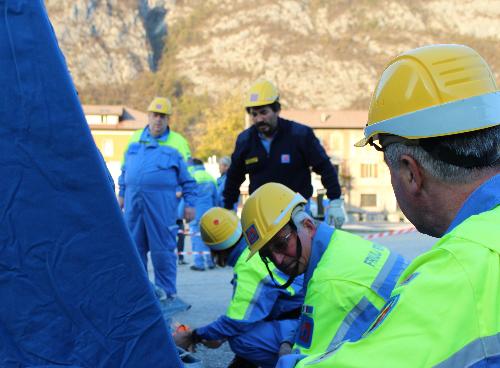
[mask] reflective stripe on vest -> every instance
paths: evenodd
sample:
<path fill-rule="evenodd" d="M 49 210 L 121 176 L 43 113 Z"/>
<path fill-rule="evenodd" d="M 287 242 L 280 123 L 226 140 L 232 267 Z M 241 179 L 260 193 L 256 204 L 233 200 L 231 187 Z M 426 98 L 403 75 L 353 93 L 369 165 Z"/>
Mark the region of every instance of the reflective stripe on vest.
<path fill-rule="evenodd" d="M 383 267 L 372 284 L 371 288 L 387 301 L 390 298 L 392 291 L 402 272 L 408 265 L 408 263 L 404 258 L 399 255 L 395 253 L 391 252 Z"/>
<path fill-rule="evenodd" d="M 344 319 L 336 334 L 328 346 L 329 351 L 336 345 L 344 340 L 356 341 L 365 332 L 367 324 L 372 323 L 379 313 L 379 311 L 365 296 L 351 311 Z M 386 300 L 388 300 L 397 281 L 402 271 L 406 268 L 408 264 L 406 260 L 398 254 L 391 252 L 382 268 L 371 286 L 372 290 L 376 292 Z"/>
<path fill-rule="evenodd" d="M 470 343 L 443 362 L 434 367 L 438 368 L 470 367 L 482 362 L 486 362 L 490 358 L 500 358 L 500 333 L 495 335 L 480 338 Z M 483 367 L 480 363 L 477 367 Z"/>
<path fill-rule="evenodd" d="M 328 347 L 327 352 L 332 349 L 338 344 L 345 340 L 355 341 L 358 339 L 352 339 L 353 336 L 361 337 L 362 333 L 365 332 L 367 325 L 374 321 L 380 311 L 364 296 L 359 303 L 352 309 L 350 313 L 346 316 L 341 325 L 338 329 L 336 334 L 331 341 Z M 357 327 L 362 327 L 362 330 L 361 330 Z"/>
<path fill-rule="evenodd" d="M 208 173 L 204 170 L 198 170 L 191 172 L 191 174 L 198 184 L 211 182 L 215 184 L 216 186 L 216 180 Z"/>

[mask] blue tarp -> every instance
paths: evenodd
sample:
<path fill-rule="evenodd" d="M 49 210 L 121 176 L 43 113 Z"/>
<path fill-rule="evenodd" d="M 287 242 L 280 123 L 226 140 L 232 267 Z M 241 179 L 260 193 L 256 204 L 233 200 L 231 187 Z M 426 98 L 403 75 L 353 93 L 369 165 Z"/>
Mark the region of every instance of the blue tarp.
<path fill-rule="evenodd" d="M 176 351 L 143 267 L 123 221 L 103 165 L 92 138 L 64 60 L 47 16 L 43 0 L 0 0 L 0 367 L 72 366 L 83 367 L 180 367 Z"/>

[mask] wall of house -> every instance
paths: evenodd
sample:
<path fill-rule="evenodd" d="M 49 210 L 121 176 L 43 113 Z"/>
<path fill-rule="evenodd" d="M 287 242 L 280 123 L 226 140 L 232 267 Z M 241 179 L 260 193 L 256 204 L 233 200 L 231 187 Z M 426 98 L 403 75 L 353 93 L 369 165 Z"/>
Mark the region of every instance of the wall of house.
<path fill-rule="evenodd" d="M 94 128 L 91 132 L 97 146 L 101 152 L 108 168 L 117 186 L 119 176 L 121 172 L 121 166 L 123 155 L 128 144 L 128 142 L 134 131 L 106 130 L 95 130 Z"/>
<path fill-rule="evenodd" d="M 351 129 L 329 128 L 327 129 L 315 129 L 316 134 L 334 163 L 338 167 L 343 193 L 347 207 L 353 218 L 357 220 L 380 220 L 399 221 L 404 218 L 399 209 L 391 185 L 389 171 L 383 160 L 383 154 L 370 147 L 357 148 L 353 146 L 363 135 L 362 129 Z M 116 183 L 120 173 L 123 154 L 134 131 L 116 130 L 99 130 L 93 129 L 92 135 L 105 160 L 109 170 Z M 218 166 L 214 156 L 206 165 L 209 172 L 216 177 L 218 176 Z M 313 173 L 313 183 L 315 195 L 318 189 L 323 187 L 319 176 Z M 247 180 L 242 187 L 242 198 L 246 198 L 248 189 Z"/>
<path fill-rule="evenodd" d="M 334 164 L 338 165 L 341 183 L 343 187 L 343 192 L 346 203 L 356 218 L 360 217 L 365 220 L 376 220 L 387 219 L 391 221 L 399 221 L 402 216 L 392 189 L 389 171 L 383 160 L 383 154 L 370 147 L 357 148 L 353 145 L 363 137 L 363 129 L 315 129 L 315 133 L 322 143 Z M 320 178 L 316 176 L 314 180 L 315 187 L 322 187 Z M 358 209 L 362 209 L 364 213 L 356 214 Z"/>

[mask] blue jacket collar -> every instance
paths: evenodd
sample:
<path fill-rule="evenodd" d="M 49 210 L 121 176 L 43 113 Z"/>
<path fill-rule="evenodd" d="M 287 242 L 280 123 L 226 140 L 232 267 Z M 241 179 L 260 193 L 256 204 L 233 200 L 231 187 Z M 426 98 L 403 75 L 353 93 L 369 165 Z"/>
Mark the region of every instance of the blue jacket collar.
<path fill-rule="evenodd" d="M 201 171 L 205 170 L 204 165 L 193 165 L 192 164 L 191 169 L 193 172 L 196 171 Z"/>
<path fill-rule="evenodd" d="M 142 132 L 140 140 L 144 142 L 162 141 L 161 142 L 168 140 L 169 131 L 170 131 L 168 126 L 164 133 L 160 136 L 155 138 L 153 137 L 152 136 L 150 132 L 149 125 L 147 125 Z"/>
<path fill-rule="evenodd" d="M 448 233 L 468 218 L 472 216 L 492 209 L 500 204 L 500 174 L 497 174 L 477 188 L 466 200 L 447 230 L 445 234 Z"/>
<path fill-rule="evenodd" d="M 243 235 L 232 251 L 228 257 L 227 262 L 228 266 L 234 267 L 239 258 L 244 251 L 247 247 L 247 243 Z"/>
<path fill-rule="evenodd" d="M 312 240 L 311 249 L 311 255 L 308 264 L 307 269 L 304 276 L 304 285 L 308 284 L 317 265 L 321 259 L 329 244 L 335 229 L 321 222 L 317 228 L 315 236 Z"/>

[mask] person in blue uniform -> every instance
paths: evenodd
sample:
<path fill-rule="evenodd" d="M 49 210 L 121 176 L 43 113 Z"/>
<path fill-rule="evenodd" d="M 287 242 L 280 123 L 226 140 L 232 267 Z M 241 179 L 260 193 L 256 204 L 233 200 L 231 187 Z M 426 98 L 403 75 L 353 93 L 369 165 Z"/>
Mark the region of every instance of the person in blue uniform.
<path fill-rule="evenodd" d="M 189 170 L 196 182 L 196 193 L 195 204 L 196 216 L 194 220 L 189 224 L 192 235 L 192 248 L 194 253 L 194 263 L 191 267 L 192 270 L 199 271 L 203 271 L 207 268 L 212 269 L 216 267 L 209 253 L 209 248 L 205 245 L 200 236 L 200 229 L 199 222 L 203 214 L 211 208 L 217 205 L 218 196 L 216 180 L 206 171 L 202 161 L 196 158 L 191 159 L 192 164 L 189 169 Z"/>
<path fill-rule="evenodd" d="M 175 341 L 180 347 L 189 348 L 199 343 L 211 348 L 217 348 L 226 340 L 236 356 L 228 367 L 235 368 L 259 367 L 268 368 L 274 367 L 278 359 L 280 345 L 284 338 L 294 331 L 299 323 L 298 318 L 304 297 L 303 284 L 303 277 L 299 277 L 284 289 L 276 286 L 264 264 L 259 259 L 254 258 L 247 262 L 249 251 L 239 220 L 234 211 L 216 207 L 206 212 L 202 217 L 200 223 L 202 240 L 208 245 L 217 264 L 221 267 L 228 265 L 233 268 L 234 276 L 232 281 L 233 289 L 232 299 L 225 314 L 208 324 L 190 331 L 176 334 Z M 274 280 L 282 281 L 288 277 L 270 265 Z"/>
<path fill-rule="evenodd" d="M 177 215 L 178 199 L 176 193 L 180 186 L 186 206 L 184 212 L 186 220 L 191 220 L 194 216 L 196 182 L 189 173 L 183 157 L 178 150 L 164 143 L 163 135 L 168 134 L 168 115 L 153 111 L 149 111 L 149 124 L 143 132 L 139 141 L 131 142 L 126 151 L 121 175 L 119 179 L 119 198 L 123 198 L 124 217 L 145 267 L 147 268 L 147 254 L 150 253 L 154 271 L 155 284 L 166 292 L 168 298 L 176 297 L 176 274 L 177 270 L 176 239 L 178 228 L 176 223 Z"/>

